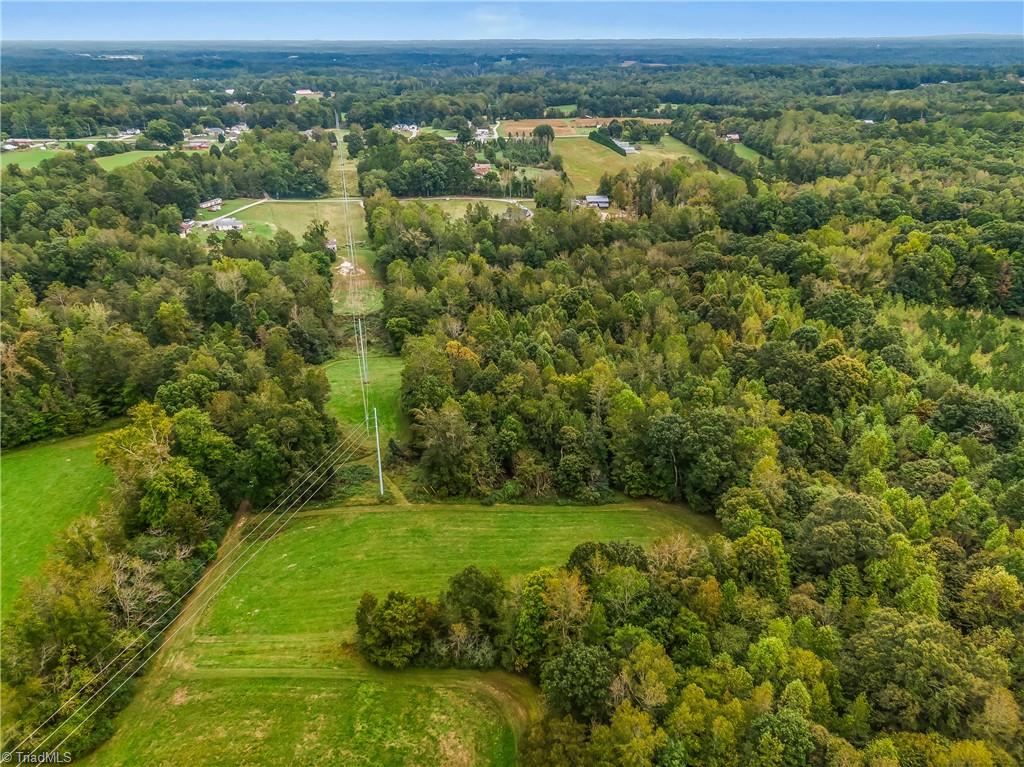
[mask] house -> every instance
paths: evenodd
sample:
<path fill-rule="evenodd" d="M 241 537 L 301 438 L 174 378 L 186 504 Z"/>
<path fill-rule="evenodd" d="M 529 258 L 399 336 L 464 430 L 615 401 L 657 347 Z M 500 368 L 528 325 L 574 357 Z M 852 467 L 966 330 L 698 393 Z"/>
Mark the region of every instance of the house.
<path fill-rule="evenodd" d="M 316 98 L 318 99 L 323 97 L 323 92 L 318 91 L 314 91 L 310 89 L 303 88 L 295 90 L 294 94 L 296 101 L 303 98 Z"/>
<path fill-rule="evenodd" d="M 478 177 L 482 177 L 491 172 L 492 167 L 490 163 L 475 163 L 472 167 L 472 172 Z"/>
<path fill-rule="evenodd" d="M 475 141 L 486 141 L 490 139 L 492 134 L 490 128 L 478 128 L 475 132 Z"/>
<path fill-rule="evenodd" d="M 225 95 L 233 96 L 236 92 L 234 88 L 229 88 L 224 90 Z"/>
<path fill-rule="evenodd" d="M 604 195 L 587 195 L 584 199 L 585 206 L 590 208 L 607 209 L 610 204 L 610 200 L 608 196 Z"/>
<path fill-rule="evenodd" d="M 444 139 L 446 142 L 453 143 L 457 143 L 459 137 L 455 136 L 445 136 Z"/>
<path fill-rule="evenodd" d="M 199 205 L 199 209 L 215 211 L 220 210 L 223 202 L 222 198 L 218 197 L 203 201 Z"/>
<path fill-rule="evenodd" d="M 874 125 L 875 121 L 872 119 L 864 119 L 860 121 L 865 125 Z"/>
<path fill-rule="evenodd" d="M 192 230 L 195 227 L 196 223 L 193 219 L 185 219 L 180 223 L 179 231 L 180 237 L 185 238 Z"/>
<path fill-rule="evenodd" d="M 336 253 L 338 245 L 337 240 L 333 238 L 326 241 L 326 249 Z"/>
<path fill-rule="evenodd" d="M 213 229 L 218 232 L 229 231 L 241 231 L 244 227 L 244 223 L 236 218 L 226 217 L 214 221 L 212 225 Z"/>
<path fill-rule="evenodd" d="M 635 153 L 638 151 L 636 147 L 632 145 L 628 142 L 615 139 L 612 139 L 613 143 L 625 152 L 627 155 Z"/>
<path fill-rule="evenodd" d="M 206 139 L 193 139 L 186 142 L 184 146 L 185 150 L 198 150 L 209 149 L 211 143 Z"/>
<path fill-rule="evenodd" d="M 724 139 L 728 142 L 733 143 L 737 143 L 741 142 L 741 137 L 739 133 L 731 132 L 725 134 Z"/>
<path fill-rule="evenodd" d="M 11 151 L 16 150 L 19 148 L 16 144 L 9 142 L 3 144 L 0 148 L 4 151 Z"/>
<path fill-rule="evenodd" d="M 212 135 L 220 136 L 225 134 L 225 130 L 221 128 L 216 127 L 208 128 L 208 133 Z"/>

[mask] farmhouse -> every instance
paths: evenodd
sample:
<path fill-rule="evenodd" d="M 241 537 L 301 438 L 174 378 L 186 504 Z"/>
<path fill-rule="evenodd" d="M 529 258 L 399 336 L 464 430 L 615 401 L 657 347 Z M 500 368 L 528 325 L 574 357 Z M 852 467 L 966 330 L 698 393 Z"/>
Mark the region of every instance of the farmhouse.
<path fill-rule="evenodd" d="M 475 163 L 472 167 L 473 173 L 478 177 L 482 177 L 487 175 L 491 171 L 492 167 L 490 163 Z"/>
<path fill-rule="evenodd" d="M 741 143 L 741 136 L 739 133 L 731 132 L 725 134 L 724 138 L 727 142 L 734 143 Z"/>
<path fill-rule="evenodd" d="M 490 129 L 486 128 L 478 128 L 475 132 L 475 141 L 488 141 L 491 137 L 491 133 Z"/>
<path fill-rule="evenodd" d="M 195 220 L 189 219 L 185 219 L 180 223 L 179 231 L 180 237 L 185 238 L 192 230 L 196 224 Z"/>
<path fill-rule="evenodd" d="M 604 195 L 587 195 L 584 199 L 584 205 L 590 208 L 607 209 L 610 204 L 610 200 L 608 196 Z"/>
<path fill-rule="evenodd" d="M 214 230 L 219 232 L 226 231 L 241 231 L 244 227 L 244 223 L 236 218 L 226 217 L 217 220 L 213 222 L 212 226 Z"/>
<path fill-rule="evenodd" d="M 199 209 L 215 211 L 220 210 L 223 203 L 223 199 L 219 197 L 200 202 Z"/>
<path fill-rule="evenodd" d="M 310 89 L 303 88 L 301 89 L 297 89 L 294 94 L 296 98 L 311 97 L 319 98 L 323 96 L 323 93 L 319 91 L 314 91 Z"/>

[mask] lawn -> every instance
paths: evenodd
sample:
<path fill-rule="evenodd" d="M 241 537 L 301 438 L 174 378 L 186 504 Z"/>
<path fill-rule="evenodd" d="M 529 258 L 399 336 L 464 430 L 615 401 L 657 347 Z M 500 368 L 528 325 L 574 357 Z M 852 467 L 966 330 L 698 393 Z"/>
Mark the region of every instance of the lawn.
<path fill-rule="evenodd" d="M 368 667 L 347 644 L 354 638 L 354 611 L 362 591 L 402 590 L 436 597 L 450 576 L 470 564 L 500 570 L 507 578 L 546 565 L 561 565 L 577 542 L 628 538 L 643 543 L 675 531 L 702 530 L 710 523 L 681 509 L 630 504 L 611 507 L 556 507 L 407 506 L 316 510 L 301 513 L 278 534 L 265 540 L 265 546 L 160 657 L 141 682 L 135 698 L 118 719 L 116 735 L 83 763 L 93 765 L 183 764 L 514 765 L 517 740 L 540 706 L 535 689 L 524 679 L 499 672 L 416 670 L 391 673 Z"/>
<path fill-rule="evenodd" d="M 576 111 L 577 107 L 577 104 L 573 103 L 571 104 L 554 105 L 548 108 L 557 111 L 563 115 L 568 115 Z"/>
<path fill-rule="evenodd" d="M 400 357 L 383 355 L 370 348 L 367 355 L 369 385 L 368 396 L 370 406 L 376 406 L 380 425 L 382 445 L 386 445 L 387 438 L 402 434 L 407 426 L 401 416 L 400 401 L 401 374 L 403 363 Z M 359 365 L 353 349 L 349 350 L 338 358 L 323 365 L 332 389 L 326 406 L 328 412 L 346 424 L 362 425 L 364 415 L 361 389 L 359 385 Z"/>
<path fill-rule="evenodd" d="M 97 158 L 97 163 L 103 168 L 108 171 L 129 165 L 143 159 L 156 156 L 163 153 L 166 150 L 134 150 L 123 153 Z"/>
<path fill-rule="evenodd" d="M 347 216 L 351 225 L 354 239 L 358 241 L 366 238 L 363 210 L 359 203 L 327 200 L 298 200 L 265 202 L 239 212 L 236 217 L 247 224 L 247 230 L 259 236 L 271 236 L 279 230 L 289 231 L 300 240 L 309 224 L 315 219 L 326 221 L 328 225 L 328 237 L 338 239 L 340 254 L 346 241 L 345 217 Z"/>
<path fill-rule="evenodd" d="M 110 472 L 95 460 L 96 433 L 2 451 L 0 459 L 0 505 L 2 514 L 0 598 L 6 616 L 23 577 L 35 574 L 45 558 L 51 540 L 75 517 L 95 511 L 110 482 Z"/>
<path fill-rule="evenodd" d="M 0 167 L 6 168 L 9 164 L 17 164 L 24 170 L 35 168 L 45 159 L 50 159 L 58 154 L 70 150 L 30 149 L 0 153 Z M 131 164 L 141 159 L 161 154 L 163 150 L 133 150 L 119 154 L 96 158 L 97 163 L 103 168 L 108 171 Z"/>
<path fill-rule="evenodd" d="M 758 158 L 764 158 L 766 162 L 771 162 L 757 151 L 741 143 L 734 143 L 733 147 L 737 155 L 741 158 L 749 161 L 756 162 Z"/>
<path fill-rule="evenodd" d="M 562 156 L 565 170 L 573 184 L 577 195 L 594 194 L 604 173 L 614 174 L 624 169 L 630 170 L 642 164 L 656 165 L 666 160 L 686 159 L 691 162 L 706 161 L 703 155 L 674 137 L 664 136 L 658 145 L 640 144 L 640 151 L 634 154 L 623 156 L 600 144 L 587 138 L 556 138 L 552 151 Z"/>
<path fill-rule="evenodd" d="M 436 198 L 419 198 L 415 200 L 430 206 L 435 206 L 451 217 L 458 218 L 465 216 L 468 206 L 483 203 L 492 214 L 502 214 L 514 205 L 503 200 L 456 197 L 438 197 Z M 521 203 L 532 210 L 534 206 L 533 200 L 526 200 Z M 404 203 L 412 200 L 403 200 Z"/>

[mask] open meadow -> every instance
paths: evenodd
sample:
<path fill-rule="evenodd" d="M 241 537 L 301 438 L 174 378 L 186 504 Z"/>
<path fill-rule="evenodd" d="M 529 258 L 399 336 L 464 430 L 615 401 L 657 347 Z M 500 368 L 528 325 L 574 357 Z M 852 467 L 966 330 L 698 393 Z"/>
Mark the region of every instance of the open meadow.
<path fill-rule="evenodd" d="M 670 120 L 664 118 L 612 117 L 579 117 L 575 118 L 534 118 L 502 121 L 499 127 L 499 135 L 506 136 L 528 136 L 534 128 L 542 124 L 551 125 L 556 137 L 568 137 L 580 135 L 587 135 L 601 125 L 605 125 L 613 120 L 620 120 L 631 119 L 654 124 L 670 124 Z"/>
<path fill-rule="evenodd" d="M 93 765 L 216 763 L 400 765 L 514 765 L 517 739 L 539 708 L 536 691 L 524 679 L 503 673 L 444 670 L 389 672 L 367 666 L 353 651 L 354 611 L 362 592 L 398 589 L 435 597 L 451 576 L 470 564 L 500 570 L 507 578 L 542 566 L 562 564 L 576 543 L 588 540 L 628 539 L 644 543 L 674 532 L 706 529 L 711 522 L 679 508 L 649 507 L 641 503 L 600 507 L 540 506 L 493 507 L 440 505 L 323 509 L 300 513 L 265 546 L 155 662 L 129 706 L 117 720 L 115 736 L 83 763 Z"/>
<path fill-rule="evenodd" d="M 111 472 L 95 460 L 96 433 L 3 450 L 0 460 L 0 510 L 3 518 L 3 534 L 0 540 L 0 572 L 0 596 L 4 616 L 8 613 L 23 578 L 37 573 L 56 534 L 63 529 L 76 517 L 95 511 L 111 480 Z"/>
<path fill-rule="evenodd" d="M 234 216 L 246 224 L 246 231 L 258 236 L 271 237 L 279 230 L 289 231 L 300 240 L 309 224 L 314 220 L 326 221 L 328 237 L 338 239 L 340 251 L 346 240 L 345 220 L 347 216 L 355 241 L 366 239 L 365 224 L 362 207 L 359 203 L 328 199 L 324 200 L 278 200 L 263 202 L 239 212 Z"/>
<path fill-rule="evenodd" d="M 380 354 L 371 349 L 368 353 L 368 395 L 371 403 L 377 407 L 383 445 L 389 437 L 404 436 L 407 426 L 400 417 L 399 395 L 401 379 L 402 358 Z M 363 420 L 363 406 L 361 390 L 359 384 L 359 363 L 354 351 L 350 349 L 323 366 L 331 385 L 331 394 L 326 406 L 329 413 L 344 423 L 361 424 Z"/>
<path fill-rule="evenodd" d="M 663 136 L 659 144 L 637 144 L 640 151 L 624 156 L 596 142 L 584 137 L 568 138 L 556 138 L 551 152 L 562 156 L 565 170 L 573 184 L 577 195 L 594 194 L 604 173 L 614 174 L 622 170 L 631 170 L 642 164 L 656 165 L 667 160 L 685 159 L 690 162 L 707 162 L 706 158 L 693 148 L 671 136 Z"/>
<path fill-rule="evenodd" d="M 50 159 L 58 155 L 70 151 L 63 149 L 46 149 L 38 148 L 0 153 L 0 167 L 5 168 L 16 163 L 23 170 L 27 170 L 37 167 L 43 160 Z M 132 150 L 123 153 L 96 158 L 97 164 L 105 170 L 111 170 L 129 165 L 142 159 L 159 155 L 166 150 Z"/>

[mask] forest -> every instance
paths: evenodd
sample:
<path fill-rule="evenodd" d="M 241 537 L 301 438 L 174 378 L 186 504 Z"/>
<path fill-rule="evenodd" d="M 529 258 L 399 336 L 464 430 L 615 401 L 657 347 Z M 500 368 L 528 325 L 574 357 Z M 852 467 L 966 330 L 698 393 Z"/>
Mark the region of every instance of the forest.
<path fill-rule="evenodd" d="M 506 510 L 533 504 L 590 509 L 633 500 L 703 516 L 714 532 L 679 532 L 652 542 L 593 540 L 522 576 L 465 560 L 441 590 L 365 591 L 355 611 L 352 653 L 378 669 L 506 671 L 530 681 L 543 704 L 517 743 L 521 765 L 628 767 L 1009 767 L 1024 762 L 1024 491 L 1024 60 L 1005 46 L 896 45 L 874 52 L 850 41 L 827 53 L 809 44 L 717 54 L 713 64 L 694 64 L 703 48 L 650 49 L 664 67 L 622 67 L 615 46 L 530 53 L 513 62 L 485 43 L 441 55 L 401 47 L 374 59 L 357 44 L 343 53 L 314 49 L 315 63 L 283 64 L 249 48 L 195 70 L 189 50 L 158 48 L 129 82 L 92 62 L 68 79 L 55 76 L 59 52 L 16 51 L 3 75 L 7 136 L 82 137 L 130 128 L 167 133 L 169 152 L 106 172 L 83 147 L 28 168 L 2 170 L 2 437 L 4 450 L 109 424 L 96 453 L 115 478 L 108 502 L 60 535 L 40 575 L 27 581 L 3 626 L 4 744 L 43 737 L 56 710 L 88 697 L 117 653 L 166 629 L 174 613 L 151 620 L 197 583 L 240 508 L 261 507 L 300 478 L 339 437 L 323 366 L 350 337 L 352 319 L 335 313 L 325 223 L 315 221 L 303 235 L 179 237 L 180 226 L 207 198 L 327 198 L 341 145 L 355 170 L 381 307 L 368 321 L 376 353 L 400 356 L 400 428 L 383 444 L 386 473 L 409 503 Z M 695 154 L 603 174 L 597 191 L 611 198 L 607 211 L 579 205 L 551 128 L 476 142 L 470 130 L 508 119 L 550 119 L 554 108 L 616 120 L 594 135 L 654 143 L 671 136 Z M 175 150 L 179 133 L 244 121 L 254 130 L 202 153 Z M 527 215 L 505 215 L 470 199 L 458 215 L 417 197 L 495 196 L 533 197 Z M 130 687 L 68 743 L 80 755 L 109 739 Z M 472 171 L 479 160 L 518 166 L 511 179 Z M 398 121 L 433 128 L 410 137 L 390 129 Z M 324 98 L 294 100 L 295 88 L 318 88 Z"/>

